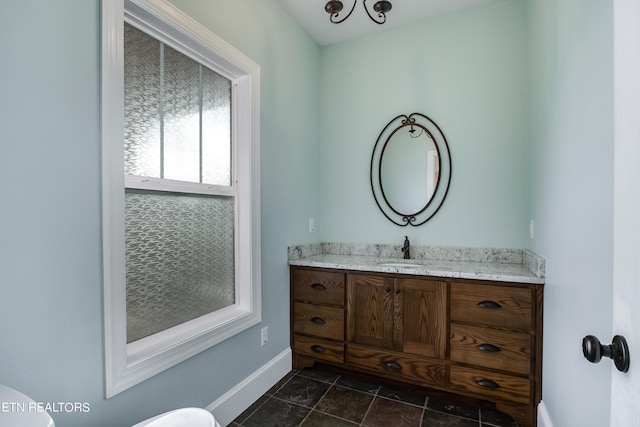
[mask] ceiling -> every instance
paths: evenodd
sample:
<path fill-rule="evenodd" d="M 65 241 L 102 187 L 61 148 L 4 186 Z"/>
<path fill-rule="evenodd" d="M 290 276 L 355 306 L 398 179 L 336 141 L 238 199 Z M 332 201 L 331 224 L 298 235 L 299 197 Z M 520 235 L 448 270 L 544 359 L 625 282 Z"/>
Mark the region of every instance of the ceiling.
<path fill-rule="evenodd" d="M 346 15 L 355 1 L 359 3 L 349 18 L 341 24 L 334 24 L 329 21 L 329 15 L 324 9 L 327 0 L 279 0 L 283 5 L 308 32 L 317 43 L 323 46 L 342 42 L 362 36 L 395 28 L 433 16 L 451 12 L 478 5 L 495 2 L 499 0 L 392 0 L 392 9 L 387 15 L 387 22 L 381 25 L 372 22 L 365 13 L 361 0 L 343 0 L 344 6 L 341 17 Z M 377 0 L 366 0 L 369 9 L 374 17 L 373 5 Z"/>

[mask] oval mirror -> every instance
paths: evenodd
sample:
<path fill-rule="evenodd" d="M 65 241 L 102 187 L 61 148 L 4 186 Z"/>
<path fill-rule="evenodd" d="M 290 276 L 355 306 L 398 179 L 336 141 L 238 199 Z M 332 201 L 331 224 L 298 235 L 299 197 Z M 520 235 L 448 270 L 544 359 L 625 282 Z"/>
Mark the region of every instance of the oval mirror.
<path fill-rule="evenodd" d="M 439 210 L 447 194 L 451 176 L 451 160 L 448 145 L 444 136 L 437 124 L 426 116 L 419 113 L 398 116 L 386 125 L 375 144 L 371 162 L 371 184 L 375 200 L 384 215 L 397 225 L 422 225 Z"/>

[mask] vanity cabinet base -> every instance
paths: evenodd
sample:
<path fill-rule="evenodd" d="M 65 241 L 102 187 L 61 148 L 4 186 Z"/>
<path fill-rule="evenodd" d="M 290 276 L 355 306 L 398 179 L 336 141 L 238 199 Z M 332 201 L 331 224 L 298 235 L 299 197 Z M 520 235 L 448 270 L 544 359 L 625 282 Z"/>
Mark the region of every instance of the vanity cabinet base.
<path fill-rule="evenodd" d="M 327 369 L 402 389 L 422 390 L 431 396 L 470 406 L 502 412 L 510 416 L 522 427 L 535 427 L 537 423 L 537 406 L 541 399 L 543 285 L 442 278 L 384 273 L 367 273 L 309 267 L 291 267 L 291 340 L 293 352 L 293 368 L 299 370 L 318 364 Z"/>

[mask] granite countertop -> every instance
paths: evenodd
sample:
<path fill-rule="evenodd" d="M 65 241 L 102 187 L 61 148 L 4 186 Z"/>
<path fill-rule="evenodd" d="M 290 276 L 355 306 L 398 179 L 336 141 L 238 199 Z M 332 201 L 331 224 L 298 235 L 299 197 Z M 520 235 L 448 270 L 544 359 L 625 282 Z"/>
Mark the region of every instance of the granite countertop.
<path fill-rule="evenodd" d="M 475 279 L 534 284 L 544 284 L 545 280 L 544 270 L 545 264 L 544 259 L 531 251 L 516 249 L 440 247 L 419 246 L 411 248 L 412 259 L 403 259 L 398 245 L 383 245 L 331 243 L 321 243 L 303 246 L 294 246 L 289 248 L 289 265 L 362 271 L 394 273 L 453 278 Z"/>

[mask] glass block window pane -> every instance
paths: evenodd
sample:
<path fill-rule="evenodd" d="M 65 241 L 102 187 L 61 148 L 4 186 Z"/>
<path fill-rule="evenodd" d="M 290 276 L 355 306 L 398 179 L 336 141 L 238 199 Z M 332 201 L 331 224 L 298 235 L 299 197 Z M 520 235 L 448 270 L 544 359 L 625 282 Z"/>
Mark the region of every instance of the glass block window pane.
<path fill-rule="evenodd" d="M 125 198 L 127 342 L 131 342 L 204 315 L 235 303 L 234 252 L 234 203 L 232 198 L 155 192 L 128 189 Z"/>

